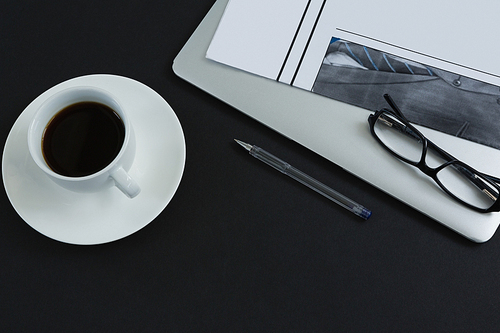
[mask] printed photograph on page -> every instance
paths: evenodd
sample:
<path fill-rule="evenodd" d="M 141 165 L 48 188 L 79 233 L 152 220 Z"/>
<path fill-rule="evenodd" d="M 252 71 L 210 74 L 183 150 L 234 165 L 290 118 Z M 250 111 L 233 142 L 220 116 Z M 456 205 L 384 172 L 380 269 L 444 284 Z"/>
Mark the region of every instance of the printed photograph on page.
<path fill-rule="evenodd" d="M 312 92 L 373 111 L 387 107 L 382 94 L 389 93 L 405 115 L 411 122 L 478 143 L 500 149 L 500 87 L 477 80 L 389 54 L 378 50 L 337 38 L 332 38 L 328 46 L 318 74 L 312 88 Z"/>

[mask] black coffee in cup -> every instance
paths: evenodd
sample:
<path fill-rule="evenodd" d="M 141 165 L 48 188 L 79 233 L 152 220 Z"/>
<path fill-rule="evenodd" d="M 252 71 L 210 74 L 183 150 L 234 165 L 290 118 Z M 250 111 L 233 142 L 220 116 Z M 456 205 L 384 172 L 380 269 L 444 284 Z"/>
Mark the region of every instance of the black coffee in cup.
<path fill-rule="evenodd" d="M 93 174 L 104 168 L 113 161 L 122 147 L 125 136 L 125 127 L 119 115 L 111 108 L 103 104 L 95 102 L 81 102 L 66 107 L 55 115 L 46 126 L 42 139 L 42 152 L 47 165 L 55 172 L 63 176 L 76 177 L 81 177 Z"/>

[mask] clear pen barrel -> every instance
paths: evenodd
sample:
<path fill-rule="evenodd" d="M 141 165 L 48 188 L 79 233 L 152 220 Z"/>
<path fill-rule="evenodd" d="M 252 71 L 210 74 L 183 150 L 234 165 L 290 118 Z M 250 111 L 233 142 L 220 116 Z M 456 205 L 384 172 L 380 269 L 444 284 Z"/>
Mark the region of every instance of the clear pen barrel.
<path fill-rule="evenodd" d="M 253 156 L 294 179 L 313 190 L 352 212 L 365 220 L 371 216 L 371 211 L 359 204 L 346 197 L 320 182 L 297 169 L 280 159 L 272 155 L 259 147 L 253 146 L 249 153 Z"/>

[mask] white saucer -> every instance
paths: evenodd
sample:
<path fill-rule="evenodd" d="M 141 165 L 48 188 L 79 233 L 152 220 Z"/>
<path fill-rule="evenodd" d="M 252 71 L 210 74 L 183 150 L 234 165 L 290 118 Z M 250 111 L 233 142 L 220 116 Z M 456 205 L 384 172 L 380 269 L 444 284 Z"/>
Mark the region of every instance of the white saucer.
<path fill-rule="evenodd" d="M 3 181 L 8 196 L 17 213 L 32 227 L 39 232 L 58 241 L 74 244 L 100 244 L 120 239 L 140 230 L 158 216 L 171 200 L 180 183 L 184 169 L 186 153 L 184 135 L 178 119 L 173 110 L 163 98 L 150 88 L 134 80 L 114 75 L 91 75 L 68 80 L 46 91 L 32 102 L 20 115 L 10 132 L 5 145 L 2 162 Z M 36 165 L 30 156 L 27 145 L 27 129 L 34 113 L 40 104 L 51 95 L 63 89 L 79 85 L 86 85 L 99 87 L 109 91 L 121 101 L 132 122 L 137 142 L 136 155 L 130 174 L 141 186 L 141 193 L 135 198 L 129 199 L 115 187 L 95 194 L 80 194 L 63 189 L 50 180 Z"/>

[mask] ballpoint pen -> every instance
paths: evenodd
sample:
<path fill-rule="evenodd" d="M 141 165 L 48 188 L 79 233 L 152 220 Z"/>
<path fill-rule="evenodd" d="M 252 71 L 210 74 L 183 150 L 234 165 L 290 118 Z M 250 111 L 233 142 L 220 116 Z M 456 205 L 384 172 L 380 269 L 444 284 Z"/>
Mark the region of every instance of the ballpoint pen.
<path fill-rule="evenodd" d="M 258 159 L 310 188 L 362 218 L 366 220 L 371 216 L 372 212 L 366 208 L 341 194 L 322 183 L 304 173 L 259 147 L 235 139 L 235 141 L 247 150 L 250 155 Z"/>

